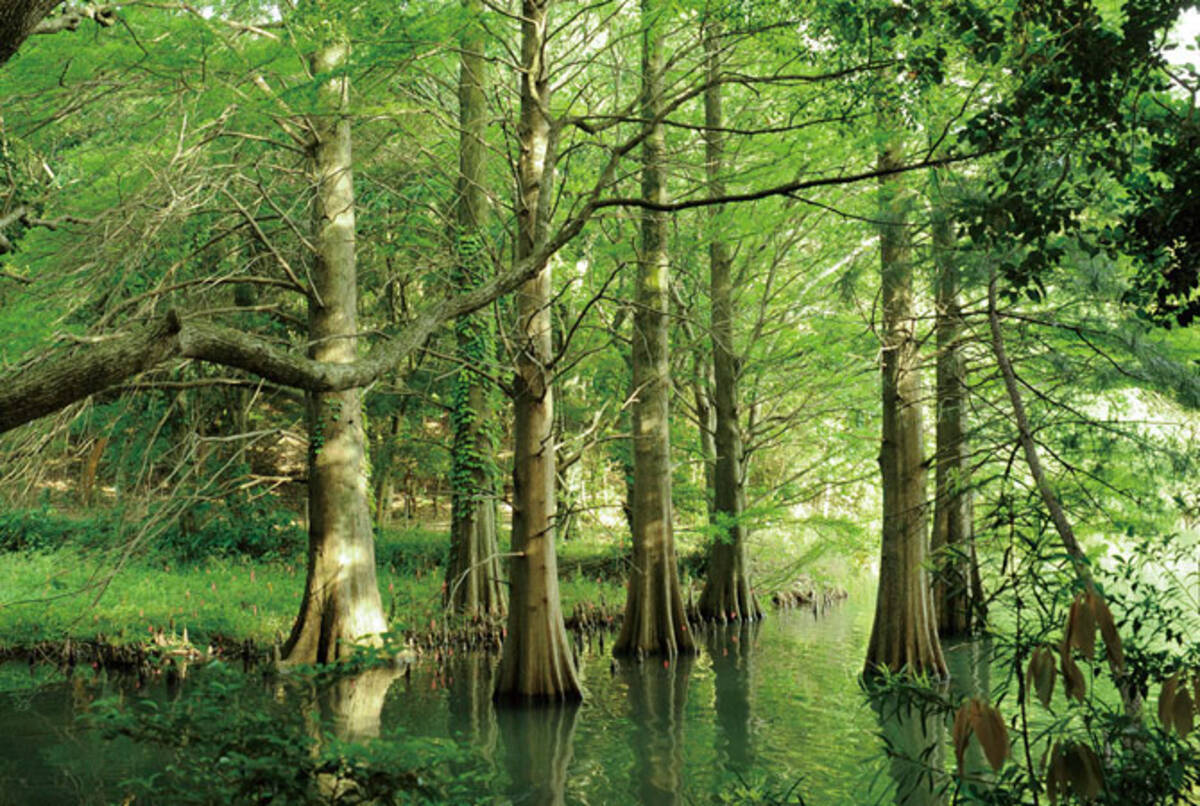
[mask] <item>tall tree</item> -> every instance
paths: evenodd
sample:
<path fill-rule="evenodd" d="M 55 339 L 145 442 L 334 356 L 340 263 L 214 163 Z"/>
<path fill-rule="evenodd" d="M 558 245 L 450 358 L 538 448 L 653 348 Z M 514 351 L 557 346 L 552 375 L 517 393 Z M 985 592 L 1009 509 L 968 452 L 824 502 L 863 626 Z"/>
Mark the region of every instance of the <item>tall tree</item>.
<path fill-rule="evenodd" d="M 913 299 L 911 249 L 908 214 L 912 195 L 900 177 L 886 172 L 902 164 L 900 136 L 893 133 L 877 158 L 881 174 L 879 216 L 882 300 L 882 437 L 880 456 L 883 501 L 881 558 L 875 616 L 866 661 L 867 673 L 883 669 L 944 677 L 946 669 L 941 650 L 926 567 L 928 532 L 918 343 Z"/>
<path fill-rule="evenodd" d="M 669 433 L 669 401 L 671 392 L 668 334 L 669 264 L 667 245 L 667 213 L 645 207 L 642 212 L 632 344 L 634 399 L 633 407 L 634 482 L 633 487 L 633 553 L 624 619 L 613 653 L 620 655 L 662 654 L 671 657 L 697 651 L 688 628 L 679 581 L 674 541 Z M 665 131 L 663 123 L 663 59 L 661 29 L 664 6 L 656 0 L 642 0 L 642 115 L 649 129 L 642 145 L 642 198 L 662 204 L 666 201 L 665 170 Z"/>
<path fill-rule="evenodd" d="M 934 605 L 941 637 L 966 636 L 976 628 L 982 605 L 974 536 L 973 509 L 966 428 L 967 387 L 965 381 L 964 326 L 959 295 L 959 269 L 955 258 L 954 227 L 935 188 L 932 235 L 935 276 L 935 326 L 937 346 L 936 377 L 936 452 L 935 503 L 931 549 L 935 564 Z"/>
<path fill-rule="evenodd" d="M 285 661 L 299 663 L 327 663 L 344 655 L 356 644 L 377 642 L 387 627 L 376 578 L 374 539 L 369 511 L 364 425 L 359 389 L 308 394 L 309 443 L 308 457 L 309 499 L 309 539 L 307 578 L 300 610 L 284 650 Z M 311 59 L 311 70 L 318 83 L 315 113 L 309 117 L 309 164 L 314 188 L 312 285 L 309 297 L 309 358 L 332 364 L 354 362 L 357 356 L 357 290 L 355 240 L 355 215 L 349 106 L 349 79 L 343 72 L 349 55 L 349 39 L 338 36 L 320 46 Z"/>
<path fill-rule="evenodd" d="M 711 230 L 709 247 L 711 308 L 710 332 L 714 373 L 715 468 L 713 473 L 715 534 L 710 551 L 707 580 L 698 606 L 703 618 L 724 622 L 762 618 L 762 612 L 751 587 L 746 525 L 743 516 L 745 505 L 743 447 L 738 408 L 738 360 L 734 345 L 733 326 L 734 310 L 731 275 L 732 260 L 728 245 L 719 233 L 721 208 L 716 205 L 710 209 Z M 720 75 L 720 44 L 718 24 L 710 19 L 705 25 L 704 46 L 707 64 L 707 83 L 705 93 L 705 132 L 707 185 L 711 198 L 725 196 L 723 174 L 724 160 L 723 123 Z"/>
<path fill-rule="evenodd" d="M 457 357 L 460 362 L 454 381 L 451 416 L 454 432 L 451 477 L 453 495 L 450 557 L 446 570 L 446 601 L 453 609 L 469 617 L 491 617 L 503 615 L 505 608 L 497 540 L 494 459 L 496 447 L 489 421 L 496 416 L 490 406 L 487 382 L 476 370 L 493 356 L 491 332 L 485 314 L 477 312 L 458 317 L 455 324 Z M 488 203 L 483 188 L 486 150 L 486 113 L 484 91 L 484 37 L 479 0 L 463 0 L 468 16 L 460 41 L 459 116 L 460 167 L 457 191 L 457 257 L 454 282 L 465 290 L 477 287 L 484 277 L 484 222 Z"/>
<path fill-rule="evenodd" d="M 511 594 L 508 628 L 497 678 L 496 697 L 511 699 L 579 699 L 583 693 L 568 640 L 559 597 L 555 544 L 556 484 L 551 364 L 551 268 L 545 257 L 534 275 L 517 289 L 517 370 L 514 381 L 514 447 Z M 517 178 L 517 263 L 544 252 L 555 158 L 555 133 L 549 115 L 550 85 L 546 62 L 547 11 L 551 0 L 522 0 L 521 89 Z"/>

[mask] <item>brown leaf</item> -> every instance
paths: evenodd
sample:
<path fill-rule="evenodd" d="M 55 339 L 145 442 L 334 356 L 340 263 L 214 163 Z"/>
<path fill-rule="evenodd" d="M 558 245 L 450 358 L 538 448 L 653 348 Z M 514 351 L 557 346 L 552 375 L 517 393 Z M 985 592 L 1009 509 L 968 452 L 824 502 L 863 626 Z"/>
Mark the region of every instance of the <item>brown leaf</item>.
<path fill-rule="evenodd" d="M 1010 754 L 1010 748 L 1006 726 L 1002 714 L 990 703 L 974 700 L 970 715 L 972 728 L 993 770 L 998 771 Z"/>
<path fill-rule="evenodd" d="M 1052 698 L 1055 680 L 1055 664 L 1051 650 L 1046 647 L 1037 647 L 1031 654 L 1027 672 L 1027 684 L 1040 700 L 1044 707 L 1048 707 Z"/>
<path fill-rule="evenodd" d="M 1083 655 L 1090 661 L 1094 657 L 1096 622 L 1092 609 L 1086 594 L 1079 594 L 1072 604 L 1068 620 L 1068 640 L 1070 645 L 1080 650 Z"/>
<path fill-rule="evenodd" d="M 1097 593 L 1089 593 L 1091 608 L 1105 644 L 1107 657 L 1113 669 L 1119 672 L 1124 670 L 1123 646 L 1111 612 L 1104 598 Z"/>
<path fill-rule="evenodd" d="M 1046 789 L 1050 803 L 1054 806 L 1057 802 L 1060 792 L 1066 792 L 1066 779 L 1065 762 L 1058 743 L 1056 742 L 1049 754 L 1047 766 Z"/>
<path fill-rule="evenodd" d="M 1064 680 L 1064 689 L 1068 697 L 1072 697 L 1081 702 L 1085 699 L 1087 691 L 1086 682 L 1081 670 L 1072 657 L 1069 648 L 1064 646 L 1061 656 L 1062 673 Z"/>
<path fill-rule="evenodd" d="M 1066 776 L 1074 793 L 1083 800 L 1092 800 L 1099 796 L 1104 787 L 1103 770 L 1099 759 L 1090 746 L 1082 743 L 1073 743 L 1064 750 Z"/>
<path fill-rule="evenodd" d="M 1179 687 L 1173 705 L 1173 719 L 1175 727 L 1181 737 L 1185 739 L 1194 727 L 1194 706 L 1192 698 L 1186 687 Z"/>
<path fill-rule="evenodd" d="M 1175 673 L 1163 683 L 1158 703 L 1158 716 L 1164 728 L 1168 729 L 1174 722 L 1174 706 L 1179 674 Z"/>
<path fill-rule="evenodd" d="M 966 701 L 961 705 L 956 714 L 952 730 L 952 735 L 958 769 L 962 769 L 965 750 L 970 735 L 971 727 L 970 711 L 972 701 Z"/>

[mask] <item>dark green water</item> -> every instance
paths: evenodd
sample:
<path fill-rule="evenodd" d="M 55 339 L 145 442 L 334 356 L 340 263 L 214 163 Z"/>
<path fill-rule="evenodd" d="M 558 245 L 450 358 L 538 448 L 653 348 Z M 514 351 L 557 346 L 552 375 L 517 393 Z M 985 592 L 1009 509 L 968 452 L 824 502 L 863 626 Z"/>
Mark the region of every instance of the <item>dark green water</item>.
<path fill-rule="evenodd" d="M 712 803 L 741 781 L 780 794 L 792 787 L 809 804 L 927 803 L 918 786 L 898 798 L 893 780 L 906 771 L 885 756 L 881 733 L 902 744 L 913 741 L 869 707 L 857 681 L 872 616 L 866 595 L 818 615 L 806 610 L 774 613 L 762 625 L 709 631 L 695 660 L 617 665 L 596 645 L 584 652 L 583 667 L 588 700 L 572 708 L 496 709 L 490 700 L 491 658 L 477 655 L 425 660 L 368 694 L 366 685 L 334 711 L 344 730 L 362 736 L 400 726 L 409 736 L 454 737 L 470 744 L 492 775 L 478 794 L 481 801 L 503 803 Z M 155 769 L 156 759 L 127 740 L 107 741 L 77 725 L 75 714 L 91 699 L 116 690 L 113 684 L 57 683 L 0 697 L 0 804 L 102 803 L 115 781 Z M 160 689 L 132 696 L 166 697 Z M 945 740 L 935 725 L 938 745 Z"/>

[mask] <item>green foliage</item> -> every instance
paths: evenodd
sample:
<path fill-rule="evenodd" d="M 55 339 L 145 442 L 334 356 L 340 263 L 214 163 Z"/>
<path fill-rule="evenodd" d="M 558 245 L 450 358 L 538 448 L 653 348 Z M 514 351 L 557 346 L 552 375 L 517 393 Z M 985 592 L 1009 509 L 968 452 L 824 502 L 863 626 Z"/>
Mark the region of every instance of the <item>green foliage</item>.
<path fill-rule="evenodd" d="M 0 552 L 31 552 L 55 550 L 69 545 L 88 547 L 111 545 L 119 530 L 119 519 L 113 513 L 99 512 L 82 518 L 63 515 L 47 505 L 37 509 L 0 508 Z"/>
<path fill-rule="evenodd" d="M 159 537 L 156 544 L 161 552 L 182 562 L 195 562 L 212 557 L 243 557 L 261 560 L 295 559 L 301 556 L 306 543 L 305 531 L 296 524 L 293 513 L 277 508 L 273 499 L 234 496 L 224 501 L 201 501 L 190 507 L 184 516 L 174 521 Z"/>

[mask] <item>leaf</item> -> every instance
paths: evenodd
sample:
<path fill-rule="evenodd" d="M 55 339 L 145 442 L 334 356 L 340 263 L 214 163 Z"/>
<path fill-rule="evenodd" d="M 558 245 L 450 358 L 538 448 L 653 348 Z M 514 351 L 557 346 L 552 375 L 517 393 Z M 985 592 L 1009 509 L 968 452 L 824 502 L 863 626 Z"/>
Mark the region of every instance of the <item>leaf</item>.
<path fill-rule="evenodd" d="M 1091 608 L 1105 644 L 1107 657 L 1112 668 L 1119 672 L 1124 670 L 1124 659 L 1122 643 L 1111 612 L 1104 598 L 1097 593 L 1093 592 L 1089 594 L 1091 601 Z"/>
<path fill-rule="evenodd" d="M 1057 803 L 1060 792 L 1065 792 L 1067 788 L 1066 765 L 1059 743 L 1055 742 L 1049 754 L 1047 766 L 1046 788 L 1049 801 L 1053 806 Z"/>
<path fill-rule="evenodd" d="M 1031 654 L 1027 672 L 1027 683 L 1044 706 L 1048 708 L 1052 698 L 1056 674 L 1054 659 L 1051 650 L 1046 647 L 1037 647 Z"/>
<path fill-rule="evenodd" d="M 952 731 L 957 766 L 961 771 L 963 764 L 963 759 L 971 729 L 970 709 L 972 701 L 966 701 L 959 708 L 956 714 Z"/>
<path fill-rule="evenodd" d="M 972 700 L 971 726 L 993 770 L 998 771 L 1010 754 L 1010 746 L 1006 726 L 1001 712 L 990 704 L 979 700 Z"/>
<path fill-rule="evenodd" d="M 1081 670 L 1072 657 L 1069 648 L 1064 644 L 1061 654 L 1062 673 L 1064 678 L 1064 688 L 1067 696 L 1072 697 L 1081 703 L 1085 698 L 1087 690 L 1086 683 Z"/>
<path fill-rule="evenodd" d="M 1072 743 L 1064 752 L 1066 776 L 1074 793 L 1083 800 L 1093 800 L 1103 791 L 1104 785 L 1103 770 L 1099 759 L 1090 746 L 1082 743 Z"/>
<path fill-rule="evenodd" d="M 1165 730 L 1174 723 L 1174 703 L 1179 676 L 1177 672 L 1163 683 L 1158 703 L 1158 717 Z"/>
<path fill-rule="evenodd" d="M 1175 727 L 1181 738 L 1186 738 L 1194 726 L 1194 706 L 1192 698 L 1186 687 L 1180 687 L 1174 699 L 1173 708 L 1173 720 Z"/>
<path fill-rule="evenodd" d="M 1078 649 L 1088 660 L 1092 660 L 1094 656 L 1096 621 L 1086 594 L 1080 594 L 1072 603 L 1068 617 L 1067 628 L 1068 641 L 1071 646 Z"/>

